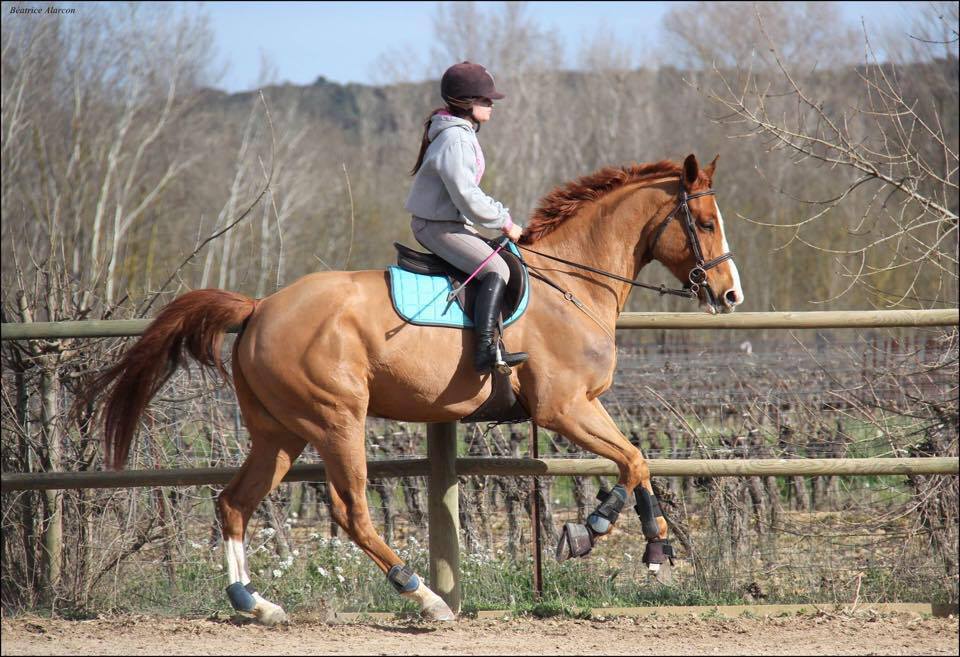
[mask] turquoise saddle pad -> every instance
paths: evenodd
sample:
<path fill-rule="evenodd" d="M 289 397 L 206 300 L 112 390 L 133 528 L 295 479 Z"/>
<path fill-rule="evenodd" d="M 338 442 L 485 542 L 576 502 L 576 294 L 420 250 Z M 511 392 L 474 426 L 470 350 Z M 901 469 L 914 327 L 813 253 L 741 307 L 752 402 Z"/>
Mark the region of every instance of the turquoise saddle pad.
<path fill-rule="evenodd" d="M 453 290 L 448 277 L 441 275 L 426 275 L 414 273 L 395 266 L 388 267 L 391 299 L 395 310 L 404 320 L 412 324 L 458 328 L 470 328 L 474 326 L 472 319 L 466 315 L 456 299 L 447 302 L 447 295 Z M 523 275 L 527 279 L 523 296 L 516 310 L 503 323 L 504 328 L 518 320 L 526 310 L 529 299 L 529 284 L 527 269 L 523 266 Z M 513 243 L 509 243 L 508 249 L 519 257 L 519 251 Z"/>

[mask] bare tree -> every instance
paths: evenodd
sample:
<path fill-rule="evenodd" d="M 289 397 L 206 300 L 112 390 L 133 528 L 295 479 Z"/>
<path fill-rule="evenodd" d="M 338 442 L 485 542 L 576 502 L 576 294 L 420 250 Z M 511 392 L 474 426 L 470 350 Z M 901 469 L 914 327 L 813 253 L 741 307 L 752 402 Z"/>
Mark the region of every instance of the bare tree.
<path fill-rule="evenodd" d="M 126 5 L 108 9 L 95 6 L 68 18 L 52 16 L 39 21 L 14 19 L 3 22 L 0 118 L 3 133 L 2 186 L 3 315 L 23 322 L 82 319 L 97 311 L 109 313 L 119 304 L 121 291 L 139 275 L 124 258 L 140 258 L 132 235 L 160 214 L 161 196 L 194 160 L 179 149 L 172 126 L 190 104 L 197 85 L 206 78 L 202 61 L 206 58 L 207 29 L 202 19 L 175 19 L 169 8 Z M 72 340 L 50 340 L 22 345 L 4 344 L 4 362 L 17 364 L 17 394 L 23 415 L 15 435 L 22 470 L 88 469 L 97 454 L 88 423 L 78 429 L 65 413 L 76 389 L 78 370 L 93 366 L 101 347 Z M 84 546 L 74 555 L 64 545 L 83 535 L 85 523 L 65 514 L 65 503 L 86 504 L 59 491 L 47 491 L 36 509 L 28 496 L 25 506 L 35 516 L 42 549 L 35 560 L 30 526 L 22 544 L 27 563 L 40 563 L 40 577 L 28 569 L 16 583 L 32 599 L 34 587 L 42 587 L 44 599 L 54 604 L 77 573 L 86 572 L 88 554 Z M 30 428 L 30 413 L 38 413 L 37 431 Z"/>
<path fill-rule="evenodd" d="M 552 70 L 563 62 L 562 46 L 556 36 L 544 30 L 526 12 L 526 4 L 522 2 L 507 2 L 501 11 L 483 8 L 476 2 L 451 2 L 439 5 L 434 20 L 434 37 L 438 45 L 432 49 L 433 74 L 437 77 L 451 64 L 466 60 L 481 63 L 499 76 L 510 76 L 523 72 Z"/>
<path fill-rule="evenodd" d="M 663 17 L 664 34 L 661 65 L 696 69 L 714 66 L 720 68 L 751 67 L 755 69 L 776 69 L 776 64 L 755 16 L 762 18 L 765 31 L 777 45 L 780 57 L 797 70 L 809 70 L 816 66 L 823 68 L 853 63 L 853 55 L 848 46 L 853 37 L 853 30 L 842 21 L 839 5 L 835 3 L 810 1 L 804 2 L 780 2 L 723 3 L 701 1 L 676 5 Z"/>
<path fill-rule="evenodd" d="M 759 11 L 755 18 L 777 65 L 777 77 L 742 72 L 737 76 L 715 69 L 724 86 L 709 97 L 729 112 L 722 122 L 739 124 L 742 138 L 765 140 L 768 149 L 788 155 L 794 163 L 823 167 L 831 172 L 833 190 L 819 198 L 796 190 L 795 195 L 813 210 L 804 218 L 782 223 L 759 222 L 788 232 L 789 237 L 835 259 L 844 283 L 822 302 L 841 297 L 856 285 L 867 289 L 878 304 L 887 306 L 910 305 L 923 307 L 945 302 L 955 303 L 957 292 L 958 149 L 956 123 L 957 92 L 956 75 L 948 85 L 929 87 L 913 72 L 955 66 L 955 59 L 899 66 L 880 61 L 868 35 L 863 35 L 867 61 L 852 74 L 860 85 L 856 98 L 849 100 L 797 74 L 783 55 Z M 835 208 L 856 207 L 855 221 L 839 232 L 829 221 Z"/>

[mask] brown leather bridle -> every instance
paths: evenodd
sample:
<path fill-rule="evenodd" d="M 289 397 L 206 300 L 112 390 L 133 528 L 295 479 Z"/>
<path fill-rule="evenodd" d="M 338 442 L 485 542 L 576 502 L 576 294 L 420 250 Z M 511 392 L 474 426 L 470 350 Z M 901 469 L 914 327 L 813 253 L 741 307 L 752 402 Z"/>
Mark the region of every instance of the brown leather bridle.
<path fill-rule="evenodd" d="M 732 252 L 727 252 L 709 261 L 704 260 L 703 251 L 696 230 L 695 223 L 688 205 L 689 200 L 704 196 L 715 195 L 715 191 L 711 189 L 693 194 L 688 194 L 685 189 L 681 188 L 680 201 L 661 223 L 657 228 L 650 243 L 647 248 L 647 257 L 652 260 L 655 246 L 671 220 L 676 217 L 680 220 L 687 238 L 687 242 L 695 260 L 695 264 L 688 274 L 689 290 L 694 296 L 698 293 L 701 286 L 705 286 L 713 304 L 716 305 L 713 293 L 706 281 L 706 272 L 725 261 L 733 258 Z M 683 208 L 683 217 L 678 211 Z"/>

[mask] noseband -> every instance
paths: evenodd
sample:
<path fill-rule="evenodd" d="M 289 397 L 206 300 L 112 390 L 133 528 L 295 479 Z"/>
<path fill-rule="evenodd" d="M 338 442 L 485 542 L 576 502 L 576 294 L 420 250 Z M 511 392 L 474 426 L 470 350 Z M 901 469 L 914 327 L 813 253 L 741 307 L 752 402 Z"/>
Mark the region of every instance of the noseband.
<path fill-rule="evenodd" d="M 709 261 L 704 261 L 703 252 L 696 231 L 694 221 L 689 208 L 688 201 L 702 196 L 715 195 L 715 191 L 711 190 L 690 194 L 681 188 L 680 201 L 657 228 L 647 250 L 647 257 L 653 260 L 653 251 L 660 237 L 671 220 L 675 217 L 680 220 L 686 234 L 688 245 L 695 259 L 695 264 L 688 274 L 689 289 L 695 296 L 699 291 L 700 287 L 705 284 L 707 271 L 732 258 L 732 252 L 725 253 Z M 707 283 L 706 287 L 712 298 L 713 294 Z M 677 211 L 683 208 L 683 216 Z"/>

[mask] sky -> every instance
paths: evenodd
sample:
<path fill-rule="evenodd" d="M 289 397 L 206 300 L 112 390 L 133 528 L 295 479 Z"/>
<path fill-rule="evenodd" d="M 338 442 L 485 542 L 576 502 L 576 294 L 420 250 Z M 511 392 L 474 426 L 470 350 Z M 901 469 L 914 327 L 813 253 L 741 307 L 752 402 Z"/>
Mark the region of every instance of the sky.
<path fill-rule="evenodd" d="M 385 52 L 413 51 L 422 61 L 427 61 L 431 49 L 432 17 L 437 11 L 437 2 L 186 2 L 180 4 L 183 11 L 207 13 L 214 32 L 218 63 L 226 72 L 217 86 L 230 92 L 252 89 L 256 85 L 261 68 L 261 51 L 275 68 L 275 81 L 309 85 L 320 76 L 339 83 L 379 84 L 374 71 L 378 57 Z M 661 19 L 673 3 L 663 2 L 529 2 L 525 12 L 544 28 L 555 30 L 575 49 L 586 36 L 602 31 L 611 31 L 622 40 L 639 45 L 653 43 L 659 39 Z M 856 26 L 862 16 L 872 31 L 903 22 L 924 3 L 879 2 L 840 2 L 844 17 Z M 502 2 L 483 3 L 499 6 Z"/>

